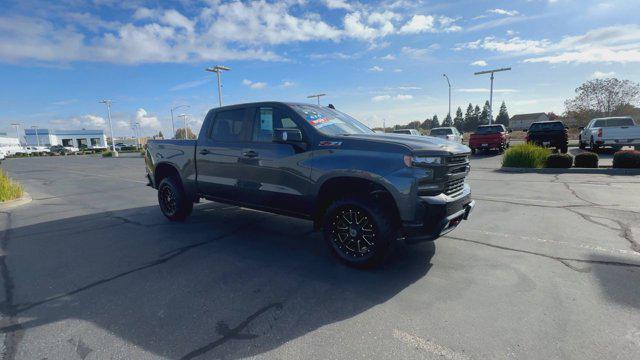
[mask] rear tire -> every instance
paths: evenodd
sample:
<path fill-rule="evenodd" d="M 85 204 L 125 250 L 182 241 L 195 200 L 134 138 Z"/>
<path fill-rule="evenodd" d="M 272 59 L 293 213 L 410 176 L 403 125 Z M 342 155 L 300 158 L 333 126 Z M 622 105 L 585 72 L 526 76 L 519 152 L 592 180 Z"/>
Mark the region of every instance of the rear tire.
<path fill-rule="evenodd" d="M 397 238 L 398 234 L 397 228 L 394 224 L 394 218 L 383 209 L 382 205 L 363 196 L 349 196 L 335 201 L 328 207 L 323 220 L 323 232 L 324 238 L 332 253 L 346 265 L 358 268 L 370 268 L 382 264 L 391 253 L 393 245 Z"/>
<path fill-rule="evenodd" d="M 560 150 L 561 153 L 566 154 L 568 151 L 568 145 L 566 144 L 564 145 L 562 145 L 559 150 Z"/>
<path fill-rule="evenodd" d="M 590 146 L 589 146 L 591 151 L 595 153 L 599 152 L 598 151 L 598 149 L 597 144 L 596 146 L 592 137 L 590 141 Z"/>
<path fill-rule="evenodd" d="M 193 207 L 193 202 L 188 199 L 179 181 L 173 177 L 165 177 L 160 183 L 158 187 L 158 201 L 162 212 L 170 221 L 183 221 L 191 214 Z"/>
<path fill-rule="evenodd" d="M 583 150 L 587 147 L 586 146 L 582 141 L 580 136 L 579 139 L 579 149 Z"/>
<path fill-rule="evenodd" d="M 471 154 L 475 155 L 476 153 L 476 149 L 475 148 L 471 148 Z"/>

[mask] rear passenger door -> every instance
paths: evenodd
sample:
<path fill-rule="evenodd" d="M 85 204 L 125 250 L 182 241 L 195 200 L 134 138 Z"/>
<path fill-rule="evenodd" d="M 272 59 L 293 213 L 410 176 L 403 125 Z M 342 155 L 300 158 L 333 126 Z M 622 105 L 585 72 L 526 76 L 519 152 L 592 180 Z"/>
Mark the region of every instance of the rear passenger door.
<path fill-rule="evenodd" d="M 247 143 L 240 161 L 244 168 L 244 176 L 240 183 L 240 191 L 243 202 L 266 208 L 299 214 L 308 214 L 310 210 L 310 199 L 307 197 L 311 170 L 304 164 L 311 154 L 306 149 L 307 144 L 290 144 L 273 142 L 274 129 L 299 129 L 303 134 L 303 139 L 308 140 L 300 123 L 302 121 L 289 109 L 282 106 L 264 106 L 255 108 L 252 124 L 251 140 Z"/>
<path fill-rule="evenodd" d="M 246 147 L 248 128 L 247 107 L 216 112 L 201 140 L 199 138 L 195 156 L 197 168 L 197 181 L 199 192 L 207 196 L 225 200 L 237 201 L 238 197 L 240 174 L 242 170 L 239 163 L 243 148 Z"/>

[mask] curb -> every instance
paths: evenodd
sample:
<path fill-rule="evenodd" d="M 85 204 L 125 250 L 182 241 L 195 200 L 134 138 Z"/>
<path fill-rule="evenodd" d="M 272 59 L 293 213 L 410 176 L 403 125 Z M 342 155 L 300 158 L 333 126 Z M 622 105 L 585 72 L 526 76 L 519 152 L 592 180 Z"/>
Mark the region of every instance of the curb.
<path fill-rule="evenodd" d="M 31 196 L 26 192 L 24 192 L 22 197 L 17 199 L 4 202 L 0 203 L 0 210 L 5 210 L 24 205 L 31 202 L 32 200 Z"/>
<path fill-rule="evenodd" d="M 527 168 L 505 167 L 500 168 L 494 171 L 509 173 L 530 173 L 553 174 L 593 174 L 616 175 L 640 175 L 640 169 L 609 168 Z"/>

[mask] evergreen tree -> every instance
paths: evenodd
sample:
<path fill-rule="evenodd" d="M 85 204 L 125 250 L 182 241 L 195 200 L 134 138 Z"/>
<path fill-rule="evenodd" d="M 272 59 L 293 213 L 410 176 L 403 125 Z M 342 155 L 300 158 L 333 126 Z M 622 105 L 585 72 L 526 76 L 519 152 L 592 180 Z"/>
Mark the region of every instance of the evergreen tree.
<path fill-rule="evenodd" d="M 464 122 L 463 113 L 460 106 L 459 108 L 458 106 L 456 113 L 456 115 L 453 121 L 453 126 L 454 126 L 461 132 L 465 131 L 464 130 Z"/>
<path fill-rule="evenodd" d="M 432 119 L 431 128 L 435 128 L 440 126 L 439 120 L 437 115 L 435 113 Z"/>
<path fill-rule="evenodd" d="M 481 110 L 479 106 L 477 105 L 476 105 L 473 112 L 472 120 L 472 126 L 470 130 L 473 131 L 480 125 L 481 114 Z"/>
<path fill-rule="evenodd" d="M 507 128 L 509 125 L 509 116 L 505 102 L 503 101 L 500 107 L 499 113 L 496 119 L 496 123 L 505 125 Z"/>
<path fill-rule="evenodd" d="M 473 118 L 474 116 L 474 110 L 473 106 L 470 102 L 469 104 L 464 117 L 464 126 L 463 124 L 464 131 L 471 131 L 476 128 L 475 127 L 475 122 Z"/>
<path fill-rule="evenodd" d="M 453 122 L 451 117 L 450 114 L 447 114 L 447 115 L 443 121 L 442 124 L 443 127 L 449 127 L 453 126 Z"/>
<path fill-rule="evenodd" d="M 159 131 L 157 137 L 161 139 L 164 139 L 164 135 L 163 135 L 162 131 Z"/>
<path fill-rule="evenodd" d="M 480 125 L 484 125 L 489 124 L 490 116 L 490 106 L 489 101 L 486 101 L 483 107 L 479 117 L 479 123 Z"/>
<path fill-rule="evenodd" d="M 175 133 L 175 139 L 196 139 L 196 136 L 190 128 L 186 128 L 186 138 L 185 135 L 185 129 L 183 128 L 178 128 Z"/>

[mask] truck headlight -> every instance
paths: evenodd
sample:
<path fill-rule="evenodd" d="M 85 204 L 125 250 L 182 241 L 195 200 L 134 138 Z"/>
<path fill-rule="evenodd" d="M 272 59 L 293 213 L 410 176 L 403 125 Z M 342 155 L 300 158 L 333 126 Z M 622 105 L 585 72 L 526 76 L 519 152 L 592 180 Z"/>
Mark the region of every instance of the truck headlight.
<path fill-rule="evenodd" d="M 426 156 L 412 156 L 404 155 L 404 162 L 408 167 L 417 166 L 422 167 L 420 166 L 438 165 L 442 164 L 442 157 Z"/>

